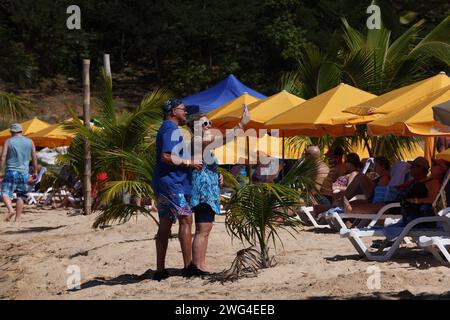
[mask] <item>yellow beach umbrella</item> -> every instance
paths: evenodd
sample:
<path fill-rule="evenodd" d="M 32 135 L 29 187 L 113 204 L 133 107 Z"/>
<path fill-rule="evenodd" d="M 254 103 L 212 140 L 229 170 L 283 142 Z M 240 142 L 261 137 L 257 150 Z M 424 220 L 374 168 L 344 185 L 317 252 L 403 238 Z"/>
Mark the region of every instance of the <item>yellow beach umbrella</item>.
<path fill-rule="evenodd" d="M 320 136 L 326 133 L 336 136 L 349 135 L 354 134 L 355 130 L 352 126 L 348 127 L 344 125 L 340 125 L 336 126 L 332 119 L 347 116 L 342 111 L 347 107 L 356 103 L 361 103 L 375 97 L 374 95 L 346 84 L 341 84 L 315 97 L 310 99 L 271 119 L 265 123 L 267 128 L 273 128 L 284 129 L 287 135 L 297 135 Z"/>
<path fill-rule="evenodd" d="M 360 124 L 376 120 L 383 114 L 388 114 L 392 112 L 426 100 L 429 95 L 449 85 L 450 85 L 450 78 L 443 72 L 442 72 L 434 76 L 404 87 L 393 90 L 375 98 L 355 105 L 345 109 L 344 112 L 349 114 L 345 117 L 334 119 L 335 123 Z"/>
<path fill-rule="evenodd" d="M 259 129 L 260 128 L 264 128 L 264 122 L 276 116 L 281 113 L 286 111 L 305 101 L 305 100 L 294 95 L 284 90 L 279 93 L 273 95 L 269 97 L 251 103 L 248 107 L 251 119 L 250 123 L 246 127 L 246 129 L 251 128 Z M 237 104 L 233 104 L 232 107 L 227 107 L 231 110 L 228 112 L 221 112 L 217 114 L 213 114 L 210 119 L 213 120 L 213 126 L 221 129 L 232 128 L 238 124 L 242 116 L 243 111 L 242 102 L 239 101 Z M 227 106 L 223 106 L 223 110 L 226 110 Z"/>
<path fill-rule="evenodd" d="M 266 134 L 262 137 L 249 138 L 248 140 L 250 144 L 250 154 L 247 155 L 247 137 L 237 137 L 220 147 L 214 149 L 214 153 L 220 164 L 236 164 L 238 163 L 243 164 L 250 160 L 251 164 L 255 164 L 257 160 L 257 156 L 258 152 L 263 152 L 269 156 L 281 159 L 283 151 L 282 145 L 283 143 L 283 139 L 279 137 L 271 137 Z M 285 141 L 284 159 L 297 159 L 301 157 L 303 150 L 295 150 L 289 147 L 288 143 Z"/>
<path fill-rule="evenodd" d="M 219 107 L 208 113 L 208 118 L 213 121 L 215 127 L 219 128 L 226 125 L 228 121 L 234 122 L 239 121 L 243 111 L 243 104 L 249 105 L 261 99 L 254 97 L 249 94 L 245 92 L 245 93 L 233 100 Z M 230 128 L 235 125 L 229 125 Z"/>
<path fill-rule="evenodd" d="M 23 131 L 22 130 L 23 135 L 27 136 L 33 133 L 37 132 L 46 128 L 50 126 L 50 124 L 41 120 L 37 118 L 33 118 L 33 119 L 26 121 L 22 123 L 21 124 Z M 6 140 L 11 136 L 9 128 L 0 132 L 0 145 L 3 145 Z"/>
<path fill-rule="evenodd" d="M 368 132 L 372 135 L 378 135 L 393 134 L 399 136 L 431 136 L 450 135 L 450 132 L 446 130 L 444 125 L 434 120 L 432 107 L 444 102 L 450 100 L 450 84 L 448 86 L 436 91 L 422 99 L 420 99 L 415 103 L 398 110 L 382 116 L 378 119 L 368 124 Z"/>
<path fill-rule="evenodd" d="M 69 146 L 75 134 L 67 131 L 64 129 L 62 124 L 54 124 L 42 130 L 29 135 L 28 137 L 33 140 L 36 146 L 43 147 L 47 147 L 51 148 L 65 146 Z"/>

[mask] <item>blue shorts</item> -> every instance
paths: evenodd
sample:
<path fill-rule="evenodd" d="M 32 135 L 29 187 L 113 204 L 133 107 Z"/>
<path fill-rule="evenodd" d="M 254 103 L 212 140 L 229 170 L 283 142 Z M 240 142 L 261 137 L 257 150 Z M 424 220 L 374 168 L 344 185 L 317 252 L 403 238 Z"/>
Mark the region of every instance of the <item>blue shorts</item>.
<path fill-rule="evenodd" d="M 157 206 L 158 214 L 160 219 L 168 216 L 174 224 L 177 220 L 177 217 L 182 216 L 192 216 L 192 211 L 186 198 L 185 194 L 174 194 L 167 196 L 168 195 L 159 194 L 157 198 Z"/>
<path fill-rule="evenodd" d="M 29 177 L 29 173 L 22 173 L 17 171 L 7 170 L 2 183 L 1 190 L 1 195 L 5 195 L 11 199 L 13 197 L 13 193 L 16 193 L 18 198 L 26 198 L 28 191 L 28 184 L 27 184 Z"/>

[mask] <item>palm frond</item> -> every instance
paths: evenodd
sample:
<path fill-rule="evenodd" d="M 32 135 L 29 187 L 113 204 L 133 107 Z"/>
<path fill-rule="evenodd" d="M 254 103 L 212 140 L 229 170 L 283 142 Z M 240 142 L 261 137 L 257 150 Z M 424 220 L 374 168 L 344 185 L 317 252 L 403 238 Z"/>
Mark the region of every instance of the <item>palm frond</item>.
<path fill-rule="evenodd" d="M 414 48 L 410 53 L 408 57 L 410 59 L 414 59 L 420 56 L 424 56 L 433 57 L 438 59 L 450 66 L 450 36 L 449 38 L 450 30 L 450 16 L 448 16 L 437 26 L 422 39 Z"/>
<path fill-rule="evenodd" d="M 22 97 L 17 96 L 6 92 L 0 91 L 0 120 L 4 121 L 9 120 L 13 120 L 24 118 L 28 115 L 32 108 L 31 102 Z"/>

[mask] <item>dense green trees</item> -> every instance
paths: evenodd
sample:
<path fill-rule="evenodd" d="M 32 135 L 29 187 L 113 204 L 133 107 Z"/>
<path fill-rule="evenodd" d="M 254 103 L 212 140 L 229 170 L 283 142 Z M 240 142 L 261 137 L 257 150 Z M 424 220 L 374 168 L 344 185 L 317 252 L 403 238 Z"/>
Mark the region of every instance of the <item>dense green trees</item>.
<path fill-rule="evenodd" d="M 270 95 L 278 89 L 281 74 L 297 68 L 297 59 L 301 49 L 306 43 L 325 50 L 331 43 L 344 45 L 341 29 L 341 17 L 345 17 L 351 26 L 364 33 L 368 1 L 298 0 L 226 0 L 175 0 L 171 1 L 157 0 L 72 1 L 64 0 L 1 0 L 0 8 L 0 79 L 26 87 L 34 85 L 40 80 L 60 74 L 80 78 L 80 62 L 83 57 L 90 57 L 94 69 L 98 70 L 101 64 L 102 53 L 109 52 L 112 56 L 113 72 L 140 78 L 150 85 L 161 85 L 169 87 L 179 95 L 189 94 L 206 87 L 230 73 L 235 73 L 245 82 Z M 444 0 L 421 1 L 410 0 L 406 1 L 383 1 L 383 17 L 394 39 L 420 19 L 425 19 L 425 32 L 431 30 L 449 14 L 450 3 Z M 66 7 L 75 3 L 81 7 L 81 30 L 67 30 L 66 25 Z M 443 68 L 437 64 L 434 71 Z"/>

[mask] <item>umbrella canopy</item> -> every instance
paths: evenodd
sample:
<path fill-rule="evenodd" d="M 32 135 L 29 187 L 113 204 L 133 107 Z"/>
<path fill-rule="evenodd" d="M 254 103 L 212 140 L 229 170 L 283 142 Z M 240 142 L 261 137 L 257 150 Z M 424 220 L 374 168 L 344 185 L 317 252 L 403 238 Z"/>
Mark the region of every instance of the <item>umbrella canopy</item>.
<path fill-rule="evenodd" d="M 23 129 L 22 134 L 26 136 L 44 129 L 50 126 L 50 124 L 36 118 L 21 123 L 22 129 Z M 3 145 L 5 141 L 9 138 L 10 138 L 11 134 L 9 129 L 7 129 L 0 132 L 0 145 Z"/>
<path fill-rule="evenodd" d="M 62 124 L 53 124 L 42 130 L 29 135 L 28 137 L 33 140 L 36 146 L 53 148 L 56 147 L 66 146 L 70 145 L 75 134 L 70 132 L 68 132 L 64 129 Z"/>
<path fill-rule="evenodd" d="M 247 155 L 247 137 L 236 137 L 234 140 L 227 143 L 220 147 L 214 149 L 214 152 L 220 164 L 238 164 L 236 163 L 244 164 L 249 158 L 253 165 L 256 163 L 258 152 L 262 152 L 269 156 L 281 159 L 282 157 L 282 151 L 283 139 L 279 137 L 273 137 L 266 135 L 262 137 L 256 138 L 249 138 L 250 146 L 250 156 Z M 301 157 L 303 150 L 295 150 L 289 147 L 288 142 L 285 140 L 285 150 L 284 159 L 297 159 Z"/>
<path fill-rule="evenodd" d="M 261 100 L 252 103 L 248 106 L 251 121 L 245 128 L 264 128 L 264 122 L 265 122 L 278 115 L 283 112 L 287 111 L 299 104 L 303 103 L 305 100 L 283 90 L 281 92 Z M 223 114 L 214 120 L 214 125 L 222 129 L 235 127 L 239 122 L 243 112 L 242 104 L 226 113 L 221 113 Z"/>
<path fill-rule="evenodd" d="M 433 114 L 434 120 L 435 120 L 447 126 L 450 126 L 450 100 L 433 107 Z"/>
<path fill-rule="evenodd" d="M 378 119 L 378 114 L 387 114 L 418 102 L 427 98 L 427 96 L 438 90 L 450 85 L 450 79 L 443 71 L 437 75 L 398 89 L 393 90 L 375 98 L 355 105 L 344 110 L 348 115 L 339 119 L 334 119 L 335 123 L 362 124 Z"/>
<path fill-rule="evenodd" d="M 336 126 L 332 119 L 347 116 L 342 111 L 347 107 L 356 103 L 361 103 L 377 96 L 346 84 L 341 84 L 315 97 L 310 99 L 267 121 L 265 124 L 268 128 L 273 128 L 284 129 L 288 135 L 297 135 L 299 134 L 311 136 L 321 136 L 326 133 L 337 136 L 340 135 L 353 135 L 355 130 L 353 126 L 349 127 L 343 125 Z"/>
<path fill-rule="evenodd" d="M 209 112 L 230 101 L 240 96 L 246 92 L 252 96 L 261 99 L 266 98 L 264 95 L 248 87 L 241 82 L 233 75 L 229 75 L 228 77 L 209 89 L 205 90 L 182 99 L 183 103 L 187 106 L 198 106 L 200 112 Z"/>
<path fill-rule="evenodd" d="M 432 107 L 437 105 L 450 99 L 450 84 L 448 86 L 436 91 L 432 94 L 426 96 L 426 99 L 420 99 L 414 104 L 383 116 L 376 120 L 368 124 L 368 134 L 375 135 L 394 134 L 400 136 L 431 136 L 450 135 L 450 132 L 446 130 L 444 125 L 434 120 Z"/>
<path fill-rule="evenodd" d="M 260 100 L 260 99 L 253 96 L 245 92 L 244 94 L 233 100 L 227 103 L 208 113 L 208 118 L 213 121 L 213 126 L 217 128 L 230 128 L 234 126 L 239 122 L 243 112 L 243 105 L 249 105 Z"/>

